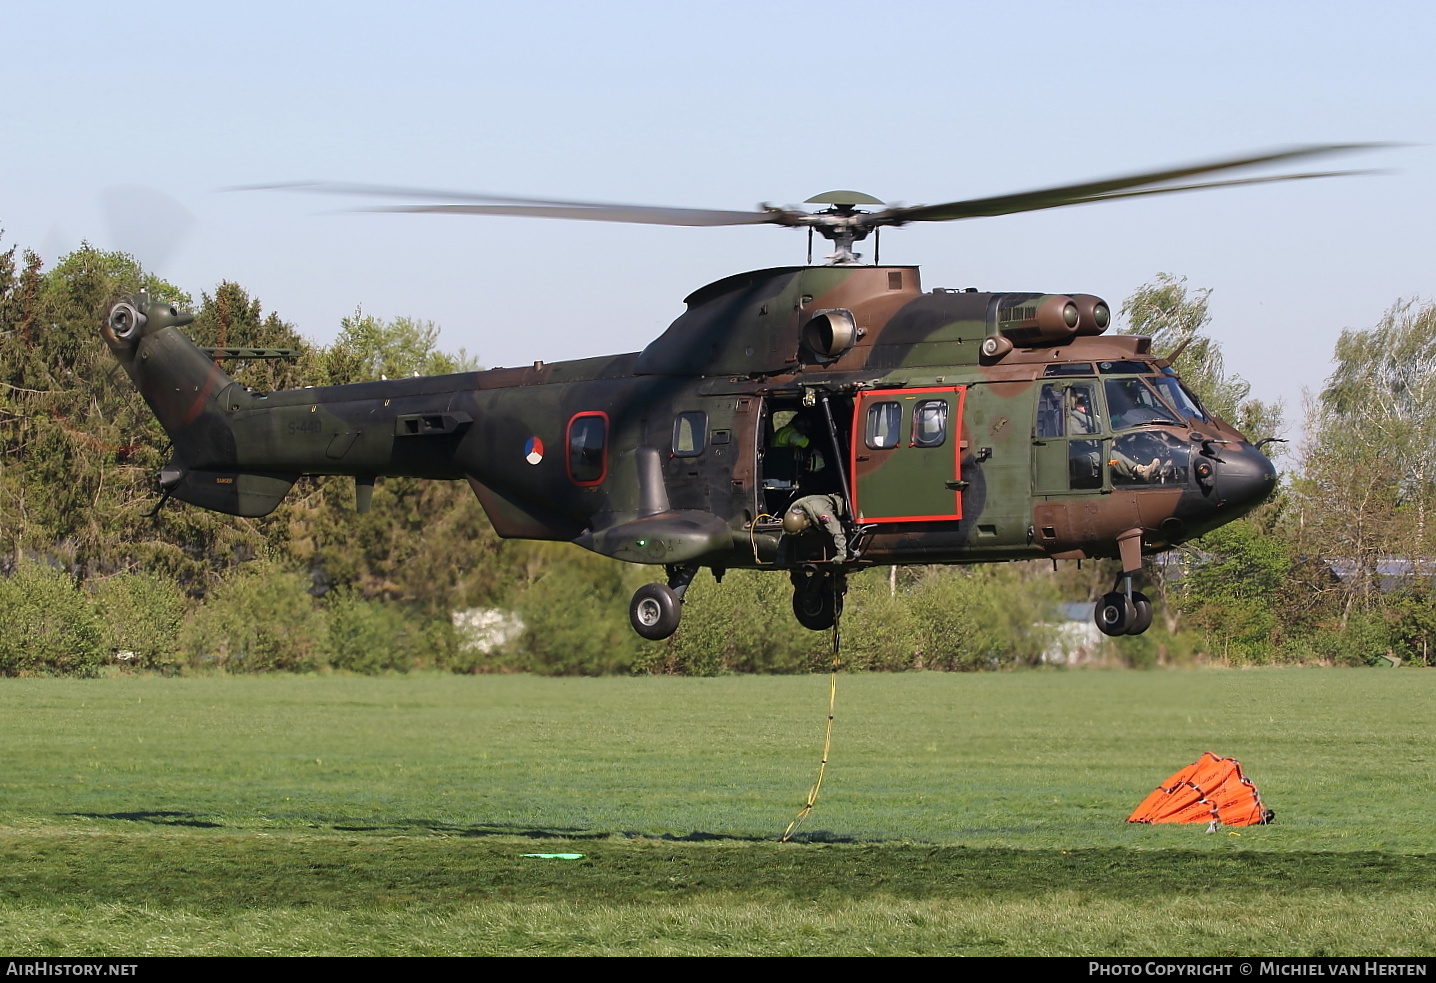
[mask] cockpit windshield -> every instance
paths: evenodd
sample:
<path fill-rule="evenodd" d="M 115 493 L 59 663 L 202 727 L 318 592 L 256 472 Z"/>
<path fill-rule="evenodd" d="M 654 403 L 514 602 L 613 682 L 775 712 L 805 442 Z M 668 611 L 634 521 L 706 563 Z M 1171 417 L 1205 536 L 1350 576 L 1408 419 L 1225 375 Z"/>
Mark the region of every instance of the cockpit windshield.
<path fill-rule="evenodd" d="M 1104 382 L 1109 418 L 1114 431 L 1159 424 L 1181 425 L 1183 421 L 1178 413 L 1159 398 L 1157 391 L 1138 378 L 1107 378 Z"/>
<path fill-rule="evenodd" d="M 1150 380 L 1169 404 L 1186 418 L 1210 422 L 1210 418 L 1194 395 L 1173 375 L 1165 374 Z"/>

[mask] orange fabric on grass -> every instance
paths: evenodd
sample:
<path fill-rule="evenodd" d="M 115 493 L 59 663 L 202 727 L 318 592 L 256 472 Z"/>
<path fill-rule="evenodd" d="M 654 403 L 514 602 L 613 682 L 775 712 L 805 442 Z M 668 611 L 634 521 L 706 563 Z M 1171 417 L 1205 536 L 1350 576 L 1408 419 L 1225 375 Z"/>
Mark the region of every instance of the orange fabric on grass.
<path fill-rule="evenodd" d="M 1128 818 L 1128 822 L 1155 823 L 1192 823 L 1217 821 L 1224 825 L 1241 826 L 1260 824 L 1263 820 L 1263 808 L 1256 788 L 1243 774 L 1239 763 L 1234 758 L 1220 758 L 1211 752 L 1205 752 L 1197 761 L 1173 774 L 1147 797 Z"/>

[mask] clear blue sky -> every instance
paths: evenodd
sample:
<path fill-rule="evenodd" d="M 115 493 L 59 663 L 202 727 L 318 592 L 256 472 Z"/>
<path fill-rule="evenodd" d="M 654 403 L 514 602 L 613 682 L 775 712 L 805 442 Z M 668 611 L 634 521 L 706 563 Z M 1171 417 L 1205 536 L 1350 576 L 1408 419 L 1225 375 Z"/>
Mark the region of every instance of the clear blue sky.
<path fill-rule="evenodd" d="M 930 203 L 1020 190 L 1299 143 L 1396 140 L 1414 144 L 1337 163 L 1394 170 L 1388 175 L 1173 196 L 889 231 L 882 259 L 922 265 L 925 286 L 1093 292 L 1116 304 L 1160 270 L 1213 289 L 1214 336 L 1260 397 L 1285 399 L 1295 421 L 1302 387 L 1319 388 L 1340 329 L 1372 325 L 1397 298 L 1435 295 L 1432 125 L 1436 118 L 1436 8 L 1416 3 L 1047 3 L 873 2 L 575 3 L 25 3 L 4 0 L 0 56 L 6 153 L 0 154 L 0 222 L 7 242 L 37 249 L 50 261 L 83 240 L 126 250 L 196 296 L 231 278 L 312 339 L 329 341 L 356 304 L 379 316 L 411 315 L 441 324 L 445 348 L 465 347 L 488 366 L 635 350 L 662 331 L 691 289 L 739 270 L 803 262 L 804 233 L 773 228 L 694 229 L 450 216 L 334 214 L 340 201 L 283 194 L 219 193 L 226 186 L 315 177 L 535 196 L 736 209 L 797 202 L 831 188 L 855 188 L 892 202 Z M 102 205 L 106 189 L 132 184 L 164 192 L 194 215 L 194 229 L 173 249 L 152 229 L 112 230 Z"/>

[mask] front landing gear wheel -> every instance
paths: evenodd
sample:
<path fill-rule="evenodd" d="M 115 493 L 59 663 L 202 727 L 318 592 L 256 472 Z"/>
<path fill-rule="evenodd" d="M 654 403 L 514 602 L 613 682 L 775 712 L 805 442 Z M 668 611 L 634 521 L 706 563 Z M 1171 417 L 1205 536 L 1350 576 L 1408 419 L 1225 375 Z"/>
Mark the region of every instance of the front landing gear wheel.
<path fill-rule="evenodd" d="M 1153 614 L 1151 602 L 1144 594 L 1137 592 L 1132 595 L 1132 599 L 1136 612 L 1136 616 L 1133 624 L 1126 634 L 1137 635 L 1144 633 L 1151 625 Z"/>
<path fill-rule="evenodd" d="M 670 636 L 677 630 L 681 617 L 680 602 L 675 592 L 664 584 L 650 583 L 639 588 L 632 597 L 629 610 L 630 623 L 637 634 L 649 640 L 661 640 Z"/>
<path fill-rule="evenodd" d="M 820 573 L 794 579 L 794 591 L 792 605 L 794 614 L 799 623 L 810 630 L 821 631 L 832 628 L 843 609 L 843 588 L 836 577 L 830 574 Z"/>
<path fill-rule="evenodd" d="M 1094 620 L 1100 631 L 1109 636 L 1128 635 L 1137 622 L 1138 610 L 1132 598 L 1121 592 L 1115 591 L 1104 595 L 1096 604 L 1094 611 Z M 1147 605 L 1147 618 L 1150 623 L 1150 605 Z"/>

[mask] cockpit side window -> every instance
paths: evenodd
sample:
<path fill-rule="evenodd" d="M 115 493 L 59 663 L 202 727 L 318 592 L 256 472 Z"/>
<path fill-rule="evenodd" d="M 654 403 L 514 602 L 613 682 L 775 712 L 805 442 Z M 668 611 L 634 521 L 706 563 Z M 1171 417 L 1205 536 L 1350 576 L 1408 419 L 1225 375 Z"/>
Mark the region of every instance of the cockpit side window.
<path fill-rule="evenodd" d="M 1066 396 L 1067 408 L 1067 429 L 1070 436 L 1096 434 L 1102 430 L 1101 421 L 1095 397 L 1093 384 L 1087 383 L 1069 385 Z"/>
<path fill-rule="evenodd" d="M 1042 386 L 1033 436 L 1040 438 L 1050 438 L 1068 436 L 1082 436 L 1099 433 L 1103 430 L 1100 411 L 1095 395 L 1095 383 L 1049 383 Z"/>

